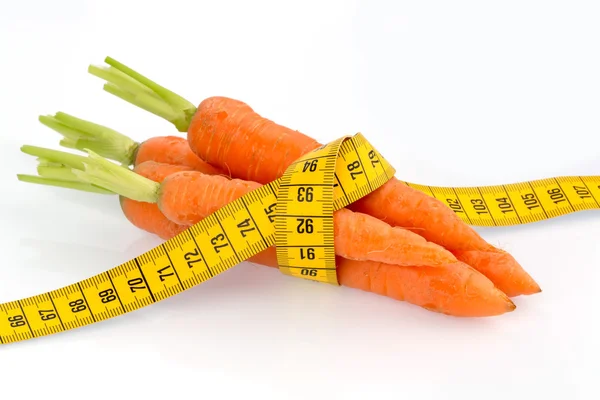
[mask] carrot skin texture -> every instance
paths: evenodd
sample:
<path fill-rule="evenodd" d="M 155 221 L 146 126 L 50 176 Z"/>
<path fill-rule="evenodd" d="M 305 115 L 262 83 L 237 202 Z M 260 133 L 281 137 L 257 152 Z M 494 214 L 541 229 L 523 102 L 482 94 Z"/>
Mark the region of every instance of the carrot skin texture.
<path fill-rule="evenodd" d="M 524 273 L 511 255 L 500 249 L 494 252 L 488 251 L 459 251 L 453 252 L 458 259 L 467 264 L 477 263 L 478 269 L 492 280 L 498 288 L 511 297 L 534 294 L 542 291 L 540 287 L 528 274 Z"/>
<path fill-rule="evenodd" d="M 176 173 L 186 171 L 194 171 L 193 167 L 182 164 L 177 164 L 165 163 L 157 161 L 145 161 L 138 164 L 134 167 L 133 171 L 142 176 L 155 182 L 161 183 L 169 176 Z"/>
<path fill-rule="evenodd" d="M 336 254 L 347 259 L 365 259 L 360 248 L 367 247 L 373 249 L 368 255 L 369 260 L 374 261 L 400 265 L 420 265 L 435 266 L 458 261 L 454 255 L 441 246 L 427 240 L 412 232 L 398 227 L 393 227 L 378 219 L 366 214 L 355 212 L 345 208 L 334 212 L 334 237 L 340 239 L 336 241 Z M 392 258 L 388 254 L 409 254 L 409 260 L 404 263 Z"/>
<path fill-rule="evenodd" d="M 136 151 L 134 165 L 138 165 L 147 161 L 152 161 L 165 164 L 178 165 L 186 166 L 201 172 L 212 175 L 225 174 L 223 170 L 213 166 L 199 158 L 190 148 L 188 142 L 185 138 L 174 136 L 157 136 L 140 143 Z"/>
<path fill-rule="evenodd" d="M 206 99 L 199 105 L 188 130 L 189 148 L 202 159 L 211 164 L 231 172 L 231 176 L 247 180 L 266 184 L 280 177 L 288 166 L 298 158 L 320 146 L 315 140 L 299 132 L 281 126 L 269 120 L 260 117 L 246 104 L 240 101 L 223 97 L 211 97 Z"/>
<path fill-rule="evenodd" d="M 167 240 L 184 231 L 189 227 L 177 224 L 167 219 L 157 206 L 156 204 L 136 201 L 119 196 L 120 203 L 123 214 L 130 223 L 138 228 L 147 232 L 155 234 L 163 240 Z"/>
<path fill-rule="evenodd" d="M 232 177 L 254 181 L 265 184 L 280 177 L 293 161 L 322 145 L 313 139 L 299 132 L 275 123 L 259 115 L 243 102 L 225 97 L 210 97 L 200 103 L 188 129 L 188 142 L 192 151 L 212 165 L 229 170 Z M 428 240 L 444 247 L 452 252 L 458 251 L 471 266 L 493 278 L 494 282 L 513 295 L 530 294 L 542 291 L 533 279 L 511 255 L 489 244 L 471 227 L 462 221 L 452 210 L 437 199 L 408 186 L 393 176 L 383 186 L 348 206 L 350 210 L 365 213 L 385 221 L 390 225 L 409 229 Z M 509 273 L 516 278 L 509 280 L 497 278 Z M 491 266 L 492 259 L 500 261 Z M 487 253 L 497 254 L 493 258 Z M 470 251 L 467 258 L 465 251 Z"/>
<path fill-rule="evenodd" d="M 341 285 L 374 293 L 402 301 L 406 301 L 431 311 L 461 317 L 480 317 L 498 315 L 513 311 L 516 307 L 505 293 L 496 288 L 490 280 L 471 267 L 459 261 L 447 264 L 442 267 L 408 267 L 369 261 L 356 261 L 337 258 L 337 270 L 338 280 Z"/>
<path fill-rule="evenodd" d="M 127 220 L 139 229 L 155 234 L 162 239 L 166 240 L 184 231 L 188 226 L 178 224 L 173 222 L 166 218 L 157 205 L 153 203 L 141 202 L 119 196 L 120 204 L 122 210 Z M 187 171 L 192 168 L 182 165 L 176 165 L 164 164 L 153 161 L 145 161 L 135 166 L 134 171 L 142 176 L 157 182 L 161 182 L 168 176 L 176 172 Z"/>

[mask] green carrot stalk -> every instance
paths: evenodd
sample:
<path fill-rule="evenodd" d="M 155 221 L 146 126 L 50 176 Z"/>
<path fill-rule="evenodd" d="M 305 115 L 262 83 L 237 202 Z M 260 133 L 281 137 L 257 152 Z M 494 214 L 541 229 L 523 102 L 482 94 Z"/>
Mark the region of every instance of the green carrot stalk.
<path fill-rule="evenodd" d="M 22 174 L 17 174 L 18 181 L 37 184 L 70 189 L 81 191 L 101 194 L 114 195 L 115 193 L 89 183 L 80 181 L 67 180 L 55 179 L 41 176 Z"/>
<path fill-rule="evenodd" d="M 38 175 L 17 174 L 18 180 L 24 182 L 66 188 L 82 191 L 104 194 L 114 195 L 115 193 L 111 191 L 80 179 L 74 172 L 76 170 L 84 170 L 87 157 L 64 152 L 30 145 L 25 145 L 21 147 L 21 151 L 26 154 L 37 157 L 38 164 L 37 169 Z M 124 169 L 124 167 L 114 164 L 116 168 Z"/>
<path fill-rule="evenodd" d="M 114 59 L 107 56 L 104 61 L 111 67 L 90 65 L 87 69 L 89 73 L 106 81 L 104 90 L 134 105 L 152 113 L 170 122 L 181 132 L 186 132 L 197 109 L 194 104 Z"/>
<path fill-rule="evenodd" d="M 73 173 L 71 168 L 63 165 L 47 165 L 43 163 L 39 163 L 37 168 L 38 176 L 43 177 L 65 181 L 79 181 L 79 178 Z"/>
<path fill-rule="evenodd" d="M 39 121 L 46 126 L 61 134 L 63 138 L 60 142 L 61 146 L 82 151 L 89 149 L 109 159 L 128 165 L 132 163 L 139 144 L 128 137 L 116 131 L 105 126 L 93 123 L 73 116 L 63 112 L 58 112 L 53 115 L 43 115 L 39 116 Z"/>
<path fill-rule="evenodd" d="M 90 150 L 88 150 L 89 155 L 85 162 L 83 169 L 73 169 L 72 172 L 81 180 L 118 194 L 129 199 L 143 202 L 156 203 L 159 197 L 160 184 L 135 173 L 129 169 L 117 165 L 104 158 Z"/>

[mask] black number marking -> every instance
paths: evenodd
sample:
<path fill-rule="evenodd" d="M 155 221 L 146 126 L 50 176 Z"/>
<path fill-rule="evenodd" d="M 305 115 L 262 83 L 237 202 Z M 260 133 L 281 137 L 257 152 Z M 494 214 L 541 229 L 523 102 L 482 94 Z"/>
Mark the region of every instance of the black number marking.
<path fill-rule="evenodd" d="M 221 248 L 228 246 L 228 243 L 220 244 L 216 244 L 223 241 L 225 241 L 225 237 L 223 233 L 219 233 L 215 237 L 211 239 L 211 244 L 213 244 L 214 249 L 216 253 L 219 253 Z"/>
<path fill-rule="evenodd" d="M 370 150 L 368 154 L 369 158 L 371 161 L 372 167 L 375 168 L 375 165 L 380 162 L 380 161 L 376 155 L 374 150 Z"/>
<path fill-rule="evenodd" d="M 579 186 L 573 186 L 573 188 L 581 199 L 590 198 L 592 197 L 588 189 L 584 186 L 585 187 Z"/>
<path fill-rule="evenodd" d="M 459 212 L 463 213 L 462 207 L 459 202 L 458 199 L 454 199 L 448 198 L 446 200 L 452 210 L 457 213 Z"/>
<path fill-rule="evenodd" d="M 526 193 L 521 196 L 521 197 L 524 201 L 525 204 L 530 210 L 534 208 L 540 207 L 538 200 L 536 199 L 534 194 L 532 193 Z"/>
<path fill-rule="evenodd" d="M 27 323 L 25 323 L 23 315 L 16 315 L 12 317 L 8 317 L 8 321 L 10 322 L 10 326 L 14 328 L 22 326 L 23 326 Z"/>
<path fill-rule="evenodd" d="M 162 282 L 169 276 L 173 276 L 174 274 L 174 272 L 164 273 L 163 272 L 173 267 L 171 265 L 167 265 L 167 266 L 159 270 L 157 270 L 158 275 L 159 273 L 159 278 L 161 281 Z"/>
<path fill-rule="evenodd" d="M 302 187 L 302 186 L 298 188 L 298 192 L 297 197 L 298 202 L 312 202 L 313 200 L 313 187 Z"/>
<path fill-rule="evenodd" d="M 547 192 L 550 196 L 550 197 L 556 205 L 557 204 L 561 202 L 566 201 L 564 195 L 561 190 L 562 189 L 556 188 L 553 189 L 549 189 Z"/>
<path fill-rule="evenodd" d="M 140 290 L 147 289 L 145 285 L 142 283 L 144 283 L 143 278 L 140 277 L 138 278 L 129 279 L 128 284 L 130 287 L 131 292 L 135 292 L 136 290 Z"/>
<path fill-rule="evenodd" d="M 363 171 L 354 171 L 355 169 L 360 168 L 360 163 L 357 161 L 355 161 L 347 165 L 347 168 L 350 172 L 352 179 L 355 180 L 357 176 L 363 173 Z"/>
<path fill-rule="evenodd" d="M 84 300 L 82 299 L 79 299 L 69 302 L 69 306 L 71 307 L 71 311 L 74 313 L 80 312 L 86 310 L 87 308 L 88 307 L 84 304 Z"/>
<path fill-rule="evenodd" d="M 299 233 L 303 233 L 312 234 L 314 230 L 313 224 L 313 220 L 310 218 L 296 218 L 299 223 L 297 226 L 297 232 Z"/>
<path fill-rule="evenodd" d="M 273 215 L 269 215 L 272 214 L 274 212 L 276 207 L 276 203 L 274 203 L 269 206 L 269 207 L 264 209 L 265 215 L 266 213 L 268 217 L 270 222 L 273 223 L 275 220 L 275 216 Z"/>
<path fill-rule="evenodd" d="M 46 321 L 51 320 L 57 317 L 55 310 L 38 310 L 38 312 L 42 321 Z"/>
<path fill-rule="evenodd" d="M 116 300 L 116 295 L 114 294 L 114 290 L 111 288 L 105 290 L 98 293 L 99 297 L 101 298 L 101 302 L 106 304 Z"/>
<path fill-rule="evenodd" d="M 476 210 L 478 214 L 488 214 L 488 211 L 486 206 L 483 200 L 481 199 L 471 199 L 471 205 L 472 203 L 474 209 Z"/>
<path fill-rule="evenodd" d="M 305 259 L 314 260 L 315 258 L 315 249 L 313 248 L 307 248 L 305 253 L 304 248 L 300 248 L 300 257 L 301 259 Z"/>
<path fill-rule="evenodd" d="M 350 171 L 352 171 L 360 167 L 360 163 L 357 161 L 355 161 L 347 165 L 347 169 Z"/>
<path fill-rule="evenodd" d="M 514 211 L 513 207 L 508 198 L 504 197 L 502 198 L 497 198 L 496 201 L 498 206 L 501 210 L 503 213 L 514 212 Z"/>
<path fill-rule="evenodd" d="M 310 276 L 314 277 L 317 276 L 317 270 L 315 269 L 302 269 L 301 271 L 301 275 Z"/>
<path fill-rule="evenodd" d="M 319 160 L 315 159 L 311 161 L 306 161 L 303 167 L 303 172 L 305 172 L 308 170 L 311 172 L 317 171 L 316 170 L 318 162 L 318 161 Z"/>
<path fill-rule="evenodd" d="M 189 268 L 193 268 L 194 264 L 202 261 L 202 258 L 193 259 L 196 257 L 199 257 L 199 251 L 198 249 L 194 249 L 194 250 L 185 254 L 184 257 L 187 262 L 187 264 Z"/>
<path fill-rule="evenodd" d="M 255 227 L 251 226 L 250 222 L 250 218 L 246 218 L 246 219 L 239 223 L 237 226 L 240 230 L 242 237 L 246 237 L 247 233 L 252 231 L 255 230 Z"/>

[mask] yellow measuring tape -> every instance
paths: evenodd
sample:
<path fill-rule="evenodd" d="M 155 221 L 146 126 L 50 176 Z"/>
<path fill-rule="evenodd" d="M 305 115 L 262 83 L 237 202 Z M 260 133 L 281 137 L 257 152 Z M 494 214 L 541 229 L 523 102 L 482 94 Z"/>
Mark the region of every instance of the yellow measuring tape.
<path fill-rule="evenodd" d="M 203 282 L 276 244 L 278 261 L 282 273 L 322 282 L 337 284 L 333 232 L 333 212 L 355 201 L 381 186 L 395 174 L 395 170 L 360 134 L 350 137 L 345 137 L 317 149 L 298 160 L 288 168 L 283 177 L 259 188 L 220 209 L 180 234 L 151 250 L 112 269 L 87 279 L 53 291 L 0 305 L 0 343 L 5 344 L 47 335 L 87 325 L 130 312 L 177 294 Z"/>
<path fill-rule="evenodd" d="M 448 206 L 468 224 L 476 226 L 502 226 L 519 225 L 549 219 L 579 211 L 594 209 L 600 209 L 600 176 L 565 176 L 504 185 L 473 187 L 447 187 L 427 186 L 405 182 L 407 185 L 438 199 Z"/>
<path fill-rule="evenodd" d="M 290 166 L 281 178 L 257 189 L 220 209 L 197 224 L 157 247 L 112 269 L 87 279 L 53 291 L 0 305 L 0 345 L 43 336 L 87 325 L 130 312 L 177 294 L 203 282 L 276 244 L 279 268 L 285 274 L 337 285 L 333 231 L 333 212 L 372 192 L 394 176 L 395 170 L 360 134 L 334 141 L 302 157 Z M 441 200 L 468 224 L 482 226 L 502 226 L 523 224 L 551 218 L 577 211 L 600 208 L 600 176 L 552 178 L 509 185 L 453 188 L 426 186 L 405 182 L 409 186 Z"/>

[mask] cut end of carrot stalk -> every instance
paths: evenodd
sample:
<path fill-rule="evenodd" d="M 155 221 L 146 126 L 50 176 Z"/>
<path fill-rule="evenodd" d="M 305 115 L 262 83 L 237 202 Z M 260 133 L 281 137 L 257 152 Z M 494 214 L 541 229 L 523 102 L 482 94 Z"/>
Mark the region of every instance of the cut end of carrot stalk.
<path fill-rule="evenodd" d="M 39 176 L 52 179 L 57 179 L 63 181 L 80 181 L 77 177 L 72 171 L 72 169 L 66 166 L 58 164 L 49 164 L 42 162 L 38 163 L 37 171 Z"/>
<path fill-rule="evenodd" d="M 63 112 L 59 112 L 53 115 L 39 116 L 39 121 L 46 126 L 61 134 L 65 138 L 60 141 L 61 146 L 82 151 L 87 148 L 106 158 L 128 165 L 133 163 L 134 155 L 139 144 L 130 138 L 108 127 L 78 118 Z"/>
<path fill-rule="evenodd" d="M 90 65 L 87 69 L 89 73 L 108 82 L 104 86 L 104 90 L 132 104 L 156 115 L 170 122 L 181 132 L 186 132 L 196 111 L 196 106 L 187 100 L 110 57 L 106 57 L 104 61 L 111 67 Z"/>
<path fill-rule="evenodd" d="M 51 149 L 28 145 L 23 145 L 20 150 L 26 154 L 37 157 L 40 163 L 45 163 L 45 165 L 51 164 L 64 165 L 74 169 L 83 169 L 84 165 L 83 163 L 86 159 L 86 157 L 65 152 Z"/>
<path fill-rule="evenodd" d="M 57 179 L 33 175 L 21 174 L 17 174 L 18 181 L 37 184 L 70 189 L 100 194 L 114 195 L 114 193 L 86 182 Z"/>
<path fill-rule="evenodd" d="M 144 177 L 127 168 L 116 164 L 87 149 L 88 155 L 85 161 L 83 170 L 73 170 L 73 172 L 80 180 L 100 187 L 118 194 L 129 199 L 143 202 L 154 203 L 158 203 L 160 184 Z"/>

